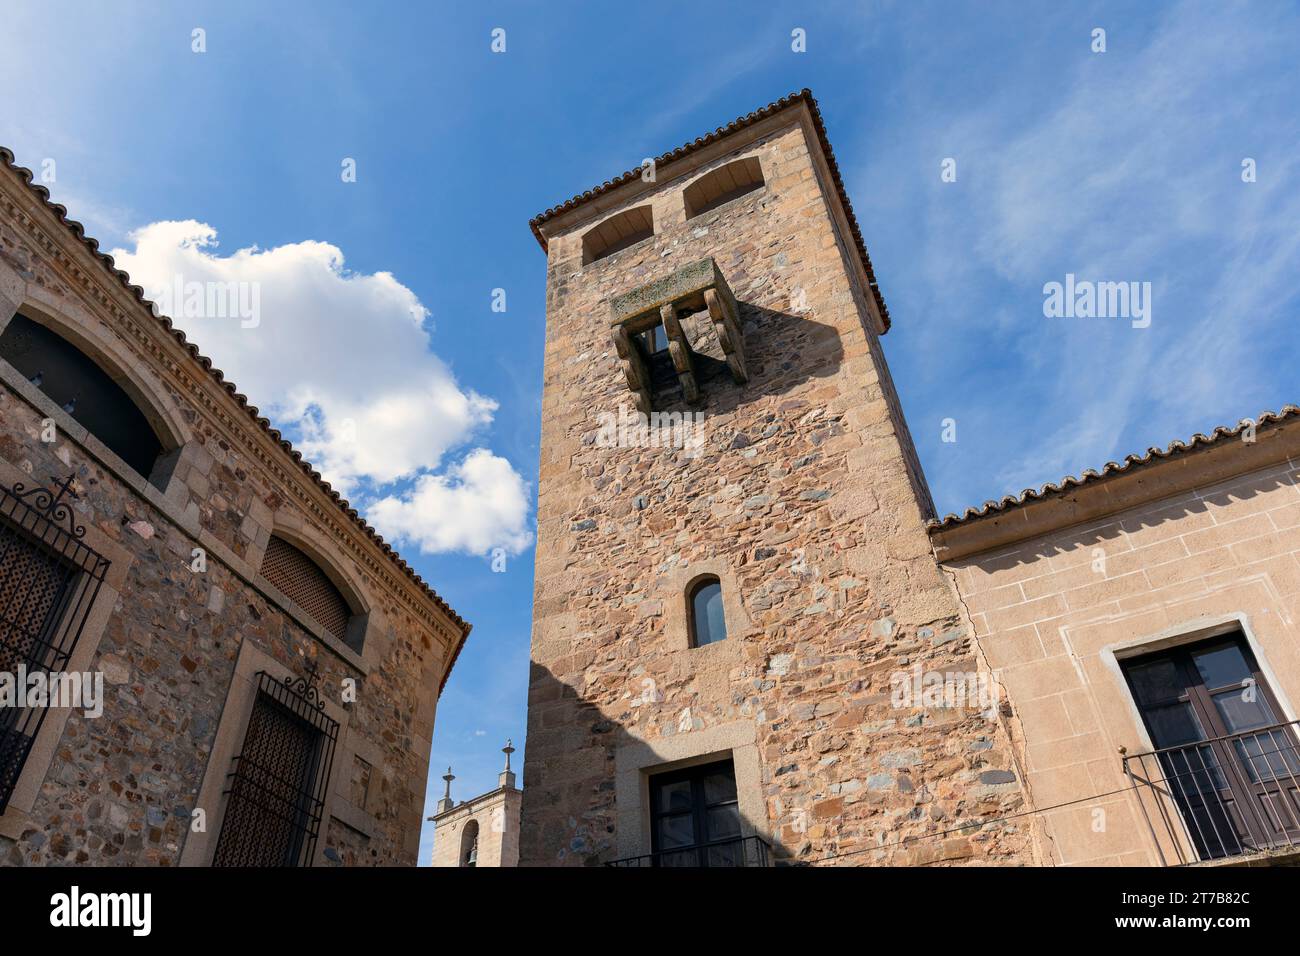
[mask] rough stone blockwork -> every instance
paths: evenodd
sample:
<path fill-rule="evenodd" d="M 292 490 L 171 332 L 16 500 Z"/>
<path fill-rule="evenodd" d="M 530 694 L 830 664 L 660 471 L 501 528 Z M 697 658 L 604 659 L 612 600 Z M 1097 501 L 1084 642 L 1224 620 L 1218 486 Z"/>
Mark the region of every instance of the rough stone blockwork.
<path fill-rule="evenodd" d="M 788 861 L 835 860 L 846 864 L 1033 863 L 1037 855 L 1028 817 L 978 826 L 1027 809 L 1001 717 L 970 707 L 894 707 L 890 675 L 900 671 L 986 671 L 951 580 L 933 559 L 924 524 L 932 509 L 889 376 L 852 242 L 848 241 L 806 107 L 797 103 L 778 117 L 738 135 L 684 172 L 670 165 L 648 191 L 657 235 L 584 267 L 581 235 L 604 216 L 647 201 L 647 192 L 542 227 L 549 243 L 547 321 L 535 600 L 521 863 L 587 866 L 649 851 L 646 822 L 627 811 L 645 777 L 626 771 L 638 750 L 689 758 L 718 749 L 717 740 L 752 741 L 758 757 L 753 794 L 740 779 L 746 823 Z M 704 443 L 698 455 L 665 448 L 603 447 L 600 424 L 634 402 L 610 339 L 610 300 L 712 256 L 739 304 L 749 382 L 738 385 L 724 370 L 700 378 L 698 406 L 687 406 L 668 384 L 655 401 L 659 411 L 703 411 Z M 766 185 L 687 221 L 681 190 L 711 168 L 750 155 L 759 158 Z M 718 575 L 725 593 L 728 639 L 703 648 L 688 647 L 684 589 L 702 571 Z"/>

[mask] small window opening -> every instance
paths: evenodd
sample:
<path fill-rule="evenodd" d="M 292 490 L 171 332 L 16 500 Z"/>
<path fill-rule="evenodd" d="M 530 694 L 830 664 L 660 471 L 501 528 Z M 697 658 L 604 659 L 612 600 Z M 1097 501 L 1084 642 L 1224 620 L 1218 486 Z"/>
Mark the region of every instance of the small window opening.
<path fill-rule="evenodd" d="M 660 323 L 639 334 L 647 356 L 653 356 L 662 352 L 666 352 L 668 348 L 668 342 L 663 325 Z"/>
<path fill-rule="evenodd" d="M 723 640 L 727 637 L 720 581 L 715 577 L 706 577 L 695 583 L 689 591 L 691 642 L 692 647 L 699 647 Z"/>

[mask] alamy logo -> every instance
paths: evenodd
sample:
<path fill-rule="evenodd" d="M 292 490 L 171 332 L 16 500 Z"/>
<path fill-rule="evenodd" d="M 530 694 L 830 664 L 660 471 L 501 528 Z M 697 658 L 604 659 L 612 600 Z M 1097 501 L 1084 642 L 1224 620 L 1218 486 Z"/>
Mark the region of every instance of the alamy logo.
<path fill-rule="evenodd" d="M 79 707 L 87 718 L 99 718 L 103 712 L 103 690 L 104 676 L 102 672 L 49 672 L 38 670 L 29 672 L 24 663 L 19 665 L 16 673 L 0 672 L 0 709 L 9 708 Z"/>
<path fill-rule="evenodd" d="M 1074 273 L 1067 273 L 1064 283 L 1052 281 L 1043 286 L 1044 301 L 1042 314 L 1049 318 L 1130 318 L 1132 328 L 1148 328 L 1151 323 L 1152 292 L 1150 282 L 1095 282 L 1088 280 L 1076 280 Z"/>
<path fill-rule="evenodd" d="M 596 446 L 604 448 L 668 448 L 684 450 L 688 458 L 698 457 L 704 443 L 704 412 L 654 412 L 649 415 L 639 412 L 632 412 L 624 405 L 620 405 L 618 415 L 611 412 L 600 412 L 597 416 L 599 428 L 596 438 Z"/>
<path fill-rule="evenodd" d="M 186 318 L 211 319 L 238 319 L 242 328 L 256 328 L 260 323 L 260 283 L 245 281 L 187 281 L 182 274 L 176 273 L 169 284 L 160 284 L 150 289 L 149 294 L 154 304 L 155 313 L 175 319 Z"/>
<path fill-rule="evenodd" d="M 56 927 L 130 927 L 136 937 L 148 936 L 151 931 L 151 893 L 82 893 L 75 884 L 68 893 L 58 893 L 51 897 L 50 925 Z"/>

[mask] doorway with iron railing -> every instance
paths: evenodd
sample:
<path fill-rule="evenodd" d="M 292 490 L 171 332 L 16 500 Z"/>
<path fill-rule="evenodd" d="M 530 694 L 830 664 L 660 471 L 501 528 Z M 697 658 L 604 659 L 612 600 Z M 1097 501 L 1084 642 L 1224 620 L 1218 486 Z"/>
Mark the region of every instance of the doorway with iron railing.
<path fill-rule="evenodd" d="M 1154 747 L 1144 753 L 1122 753 L 1122 763 L 1163 864 L 1176 864 L 1223 859 L 1300 847 L 1300 721 L 1287 721 L 1245 637 L 1238 631 L 1217 638 L 1122 662 L 1125 676 Z"/>

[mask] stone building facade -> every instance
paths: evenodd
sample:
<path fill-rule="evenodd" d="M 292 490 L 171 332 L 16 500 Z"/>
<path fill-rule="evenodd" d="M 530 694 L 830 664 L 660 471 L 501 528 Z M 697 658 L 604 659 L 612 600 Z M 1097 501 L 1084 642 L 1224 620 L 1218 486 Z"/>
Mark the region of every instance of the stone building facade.
<path fill-rule="evenodd" d="M 204 865 L 209 863 L 407 865 L 416 863 L 436 699 L 470 629 L 301 458 L 168 319 L 155 317 L 151 305 L 7 151 L 0 150 L 0 602 L 5 611 L 0 670 L 57 671 L 103 677 L 102 714 L 67 706 L 0 708 L 0 861 L 7 864 Z"/>
<path fill-rule="evenodd" d="M 1103 472 L 935 522 L 931 530 L 937 554 L 957 584 L 979 642 L 1014 704 L 1013 728 L 1029 791 L 1045 825 L 1050 859 L 1067 865 L 1169 865 L 1194 862 L 1296 862 L 1300 845 L 1300 763 L 1295 725 L 1300 689 L 1300 407 L 1281 411 L 1109 466 Z"/>
<path fill-rule="evenodd" d="M 952 584 L 934 561 L 925 524 L 934 511 L 879 343 L 890 322 L 814 101 L 807 93 L 789 97 L 540 216 L 532 225 L 547 254 L 548 285 L 535 600 L 521 848 L 523 864 L 574 865 L 654 862 L 690 821 L 657 818 L 670 787 L 723 802 L 688 811 L 718 823 L 702 840 L 740 835 L 734 853 L 827 863 L 1035 862 L 1038 854 L 1030 820 L 1009 817 L 1025 808 L 1023 780 L 997 700 L 941 709 L 894 705 L 894 696 L 912 668 L 971 676 L 972 687 L 987 670 Z M 722 606 L 726 638 L 693 647 L 690 596 L 705 586 Z M 646 411 L 677 416 L 644 433 L 619 425 Z M 690 779 L 692 767 L 719 768 L 713 778 Z M 909 844 L 906 838 L 939 832 L 944 838 Z"/>
<path fill-rule="evenodd" d="M 531 225 L 547 256 L 547 315 L 534 619 L 520 854 L 523 865 L 813 865 L 1130 864 L 1287 859 L 1300 840 L 1300 762 L 1291 701 L 1300 699 L 1300 498 L 1296 480 L 1297 408 L 965 514 L 937 518 L 880 345 L 890 321 L 814 100 L 807 91 L 781 100 L 540 215 Z"/>
<path fill-rule="evenodd" d="M 503 750 L 506 755 L 505 767 L 499 775 L 497 788 L 466 801 L 454 802 L 451 795 L 451 785 L 455 778 L 450 767 L 443 779 L 447 782 L 444 797 L 438 802 L 436 814 L 427 819 L 435 825 L 431 865 L 435 867 L 514 867 L 519 865 L 519 840 L 522 793 L 516 786 L 516 775 L 510 767 L 510 754 L 515 751 L 509 740 Z"/>

